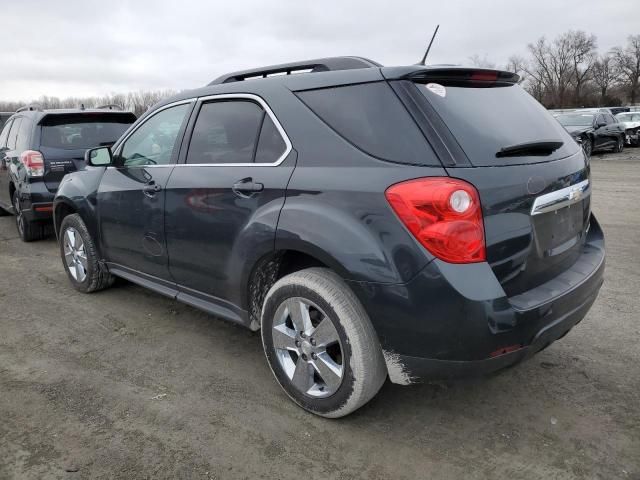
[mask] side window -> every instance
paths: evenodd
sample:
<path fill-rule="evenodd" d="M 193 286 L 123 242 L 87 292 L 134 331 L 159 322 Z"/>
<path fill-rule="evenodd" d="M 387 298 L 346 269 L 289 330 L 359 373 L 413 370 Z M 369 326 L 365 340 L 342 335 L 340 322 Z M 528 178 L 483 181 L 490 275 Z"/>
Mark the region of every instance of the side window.
<path fill-rule="evenodd" d="M 31 120 L 27 118 L 23 118 L 19 129 L 17 134 L 16 147 L 17 150 L 22 151 L 28 150 L 30 146 L 30 141 L 32 126 Z"/>
<path fill-rule="evenodd" d="M 596 125 L 599 125 L 603 123 L 606 123 L 606 120 L 605 120 L 603 115 L 602 114 L 598 114 L 596 117 Z"/>
<path fill-rule="evenodd" d="M 8 121 L 2 130 L 0 134 L 0 148 L 4 148 L 6 145 L 10 129 L 13 122 L 14 121 Z"/>
<path fill-rule="evenodd" d="M 187 155 L 186 162 L 191 164 L 228 163 L 249 163 L 253 162 L 256 144 L 265 113 L 262 108 L 253 102 L 241 100 L 217 101 L 203 104 L 199 112 L 193 131 Z"/>
<path fill-rule="evenodd" d="M 280 133 L 277 129 L 273 121 L 269 115 L 265 115 L 265 117 L 259 138 L 255 159 L 255 163 L 272 163 L 278 160 L 285 151 L 286 147 L 285 141 Z"/>
<path fill-rule="evenodd" d="M 607 122 L 609 124 L 615 124 L 616 122 L 615 118 L 611 115 L 610 114 L 606 114 Z"/>
<path fill-rule="evenodd" d="M 22 121 L 22 117 L 19 117 L 14 120 L 10 131 L 8 136 L 7 145 L 7 149 L 13 150 L 16 148 L 16 144 L 18 132 L 20 129 L 20 125 Z"/>
<path fill-rule="evenodd" d="M 152 116 L 146 121 L 126 140 L 117 157 L 117 164 L 124 166 L 163 165 L 171 163 L 177 137 L 190 107 L 189 103 L 168 108 Z"/>
<path fill-rule="evenodd" d="M 425 152 L 429 152 L 430 148 L 415 122 L 386 82 L 373 83 L 302 91 L 296 94 L 312 111 L 341 136 L 361 150 L 375 157 L 392 161 L 419 165 L 425 162 Z"/>

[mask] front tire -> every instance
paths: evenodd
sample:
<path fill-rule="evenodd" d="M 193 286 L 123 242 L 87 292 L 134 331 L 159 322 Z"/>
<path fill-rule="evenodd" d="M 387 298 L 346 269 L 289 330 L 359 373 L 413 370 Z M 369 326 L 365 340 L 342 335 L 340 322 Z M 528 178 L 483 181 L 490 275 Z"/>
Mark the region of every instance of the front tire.
<path fill-rule="evenodd" d="M 70 281 L 75 289 L 84 293 L 89 293 L 109 287 L 113 284 L 114 278 L 100 262 L 95 244 L 82 218 L 77 214 L 72 214 L 65 217 L 61 223 L 59 241 L 60 251 L 63 264 Z"/>
<path fill-rule="evenodd" d="M 359 408 L 375 396 L 386 379 L 387 371 L 378 338 L 364 309 L 347 284 L 336 273 L 324 268 L 310 268 L 287 275 L 276 282 L 266 295 L 261 316 L 263 346 L 268 362 L 277 380 L 291 399 L 305 410 L 323 417 L 334 418 L 345 416 Z"/>
<path fill-rule="evenodd" d="M 592 140 L 588 137 L 585 137 L 582 144 L 584 153 L 588 160 L 591 156 L 593 151 L 593 144 Z"/>

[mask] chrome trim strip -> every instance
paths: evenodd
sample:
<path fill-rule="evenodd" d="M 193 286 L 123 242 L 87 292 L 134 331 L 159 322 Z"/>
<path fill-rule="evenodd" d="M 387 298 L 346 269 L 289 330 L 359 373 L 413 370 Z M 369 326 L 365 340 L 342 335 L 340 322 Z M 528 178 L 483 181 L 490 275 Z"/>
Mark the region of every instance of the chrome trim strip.
<path fill-rule="evenodd" d="M 260 97 L 256 95 L 239 93 L 240 94 L 222 94 L 191 98 L 165 105 L 152 113 L 139 125 L 123 139 L 118 143 L 117 148 L 124 144 L 131 135 L 150 118 L 156 114 L 168 108 L 179 105 L 196 101 L 221 100 L 235 98 L 249 99 L 258 103 L 270 117 L 284 141 L 286 146 L 284 153 L 275 161 L 271 163 L 207 163 L 189 164 L 181 163 L 162 165 L 157 165 L 135 166 L 133 167 L 159 167 L 164 166 L 187 167 L 269 167 L 279 166 L 287 157 L 293 148 L 290 139 L 274 113 L 266 102 Z M 121 167 L 109 167 L 112 168 L 123 168 Z"/>
<path fill-rule="evenodd" d="M 590 183 L 588 179 L 578 183 L 540 196 L 535 199 L 531 211 L 532 216 L 554 211 L 576 203 L 580 201 L 591 193 Z"/>

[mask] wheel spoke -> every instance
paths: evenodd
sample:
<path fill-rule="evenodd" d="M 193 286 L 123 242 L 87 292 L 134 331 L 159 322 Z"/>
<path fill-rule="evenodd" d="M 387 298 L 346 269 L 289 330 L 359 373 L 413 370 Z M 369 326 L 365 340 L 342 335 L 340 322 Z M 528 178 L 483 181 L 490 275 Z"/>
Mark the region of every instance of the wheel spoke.
<path fill-rule="evenodd" d="M 296 388 L 305 393 L 311 388 L 312 379 L 313 377 L 312 372 L 312 368 L 310 364 L 302 359 L 303 358 L 298 358 L 294 372 L 292 378 L 292 383 Z"/>
<path fill-rule="evenodd" d="M 76 279 L 77 280 L 81 282 L 84 280 L 84 271 L 82 266 L 78 261 L 75 265 Z"/>
<path fill-rule="evenodd" d="M 287 302 L 287 307 L 293 324 L 297 331 L 308 333 L 313 328 L 312 325 L 309 313 L 309 306 L 299 299 L 289 299 Z"/>
<path fill-rule="evenodd" d="M 313 364 L 318 373 L 327 386 L 331 391 L 335 391 L 340 385 L 342 378 L 342 367 L 333 361 L 329 355 L 325 352 L 319 354 Z"/>
<path fill-rule="evenodd" d="M 75 231 L 72 229 L 67 229 L 65 233 L 66 241 L 67 245 L 71 248 L 75 248 Z"/>
<path fill-rule="evenodd" d="M 85 273 L 88 268 L 88 263 L 86 255 L 84 251 L 82 251 L 77 256 L 82 266 L 85 271 Z"/>
<path fill-rule="evenodd" d="M 315 329 L 311 334 L 312 338 L 315 340 L 317 347 L 323 346 L 327 346 L 334 343 L 338 342 L 339 339 L 337 330 L 329 318 L 325 317 L 318 325 Z"/>
<path fill-rule="evenodd" d="M 73 266 L 74 262 L 74 258 L 72 253 L 70 252 L 66 252 L 65 250 L 65 260 L 67 264 L 69 267 Z"/>
<path fill-rule="evenodd" d="M 274 348 L 278 349 L 289 350 L 297 350 L 295 343 L 295 333 L 292 329 L 287 328 L 285 324 L 281 324 L 273 327 L 272 331 Z"/>

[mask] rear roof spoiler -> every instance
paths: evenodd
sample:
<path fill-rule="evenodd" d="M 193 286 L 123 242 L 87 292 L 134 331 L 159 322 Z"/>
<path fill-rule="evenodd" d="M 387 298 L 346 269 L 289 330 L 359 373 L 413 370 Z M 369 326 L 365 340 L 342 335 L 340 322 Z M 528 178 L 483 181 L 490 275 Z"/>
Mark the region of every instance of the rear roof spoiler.
<path fill-rule="evenodd" d="M 382 65 L 374 61 L 361 57 L 330 57 L 324 58 L 281 64 L 234 72 L 223 75 L 217 78 L 208 84 L 208 86 L 241 81 L 250 79 L 263 78 L 273 75 L 288 75 L 305 72 L 312 73 L 318 72 L 382 67 Z"/>
<path fill-rule="evenodd" d="M 448 84 L 465 84 L 469 83 L 493 85 L 509 85 L 518 83 L 520 77 L 516 73 L 500 70 L 446 65 L 398 67 L 382 68 L 383 76 L 389 80 L 396 79 L 406 79 L 419 82 L 430 82 Z"/>

